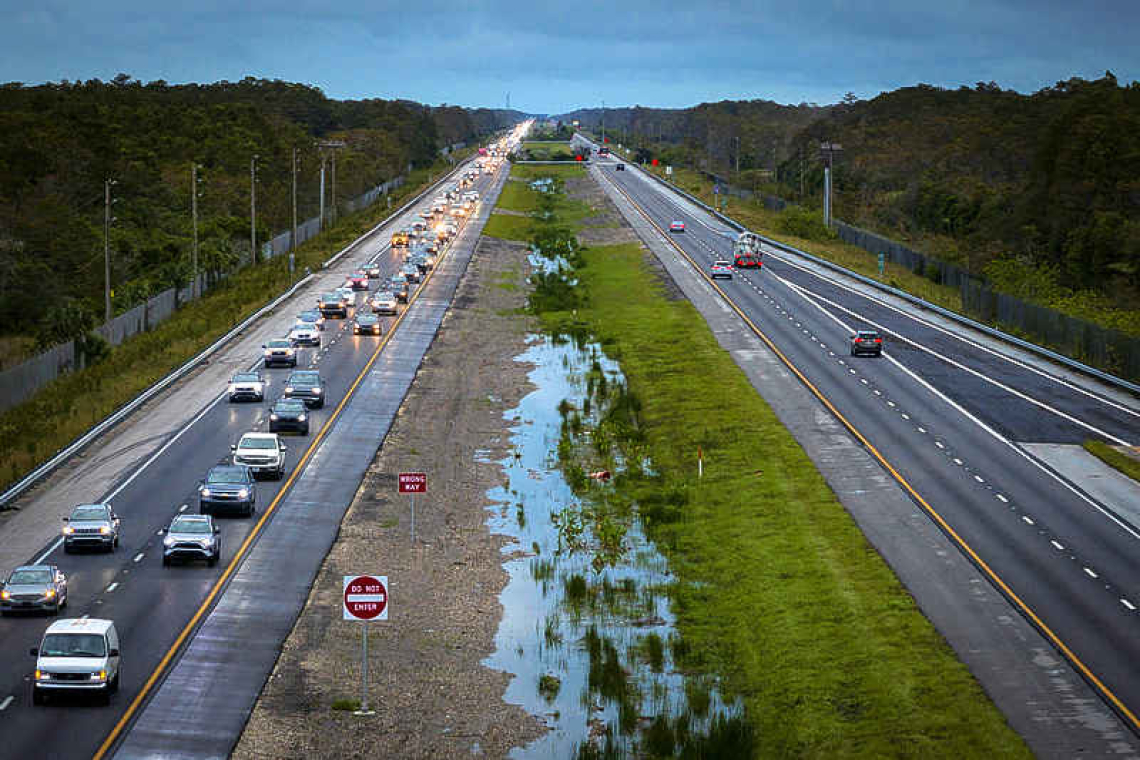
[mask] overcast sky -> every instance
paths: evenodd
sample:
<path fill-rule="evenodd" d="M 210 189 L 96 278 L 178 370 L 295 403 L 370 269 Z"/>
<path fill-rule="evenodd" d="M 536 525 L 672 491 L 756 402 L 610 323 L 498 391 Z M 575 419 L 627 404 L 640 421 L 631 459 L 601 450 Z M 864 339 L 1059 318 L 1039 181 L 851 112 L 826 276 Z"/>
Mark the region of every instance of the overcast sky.
<path fill-rule="evenodd" d="M 582 107 L 636 105 L 680 108 L 705 101 L 760 98 L 786 103 L 833 103 L 850 90 L 862 98 L 921 82 L 949 87 L 990 81 L 1027 93 L 1071 77 L 1098 78 L 1111 69 L 1123 84 L 1140 79 L 1140 0 L 797 0 L 729 2 L 623 0 L 551 3 L 516 0 L 477 0 L 461 3 L 432 0 L 360 0 L 223 1 L 105 0 L 89 3 L 66 0 L 0 0 L 0 81 L 109 80 L 122 71 L 142 81 L 207 82 L 251 76 L 312 84 L 333 98 L 404 98 L 432 104 L 502 107 L 509 91 L 511 107 L 534 113 L 558 113 Z"/>

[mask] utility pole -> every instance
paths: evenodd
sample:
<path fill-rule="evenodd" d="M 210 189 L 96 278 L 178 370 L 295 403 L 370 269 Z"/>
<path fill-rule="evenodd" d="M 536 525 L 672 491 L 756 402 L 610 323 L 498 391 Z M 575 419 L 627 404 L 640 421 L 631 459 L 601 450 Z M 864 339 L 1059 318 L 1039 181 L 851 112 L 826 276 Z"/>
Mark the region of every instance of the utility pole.
<path fill-rule="evenodd" d="M 325 189 L 326 164 L 328 157 L 327 150 L 332 152 L 332 199 L 330 219 L 335 219 L 336 209 L 335 177 L 336 171 L 336 150 L 347 146 L 347 142 L 339 140 L 329 140 L 316 143 L 321 155 L 320 190 L 320 227 L 324 229 L 325 211 L 325 200 L 326 196 Z"/>
<path fill-rule="evenodd" d="M 325 178 L 327 157 L 322 151 L 319 179 L 319 190 L 320 194 L 319 205 L 319 216 L 318 231 L 324 230 L 325 212 Z"/>
<path fill-rule="evenodd" d="M 738 134 L 735 138 L 736 145 L 735 166 L 736 182 L 739 187 L 740 161 L 740 138 Z"/>
<path fill-rule="evenodd" d="M 838 143 L 825 141 L 820 143 L 821 154 L 826 162 L 824 170 L 824 222 L 826 227 L 831 228 L 832 196 L 832 174 L 834 154 L 842 150 L 842 146 Z"/>
<path fill-rule="evenodd" d="M 117 183 L 111 179 L 105 179 L 105 186 L 104 244 L 105 284 L 105 321 L 110 322 L 112 315 L 110 276 L 110 264 L 109 231 L 112 220 L 111 213 L 111 186 Z"/>
<path fill-rule="evenodd" d="M 198 252 L 199 251 L 198 234 L 198 172 L 199 166 L 196 162 L 192 164 L 192 266 L 193 273 L 192 290 L 192 298 L 198 298 L 201 294 L 201 289 L 199 283 Z"/>
<path fill-rule="evenodd" d="M 251 263 L 255 265 L 258 261 L 258 257 L 256 239 L 256 163 L 259 155 L 254 154 L 250 163 L 250 199 L 251 209 L 250 230 L 251 252 Z"/>
<path fill-rule="evenodd" d="M 336 187 L 336 151 L 332 152 L 331 171 L 331 199 L 330 222 L 335 224 L 337 216 Z"/>
<path fill-rule="evenodd" d="M 602 104 L 601 126 L 603 145 L 606 141 L 605 136 L 605 124 L 604 120 L 606 107 L 603 99 Z"/>
<path fill-rule="evenodd" d="M 297 171 L 298 149 L 294 146 L 292 156 L 292 233 L 290 241 L 290 246 L 288 262 L 288 269 L 291 276 L 295 272 L 295 251 L 297 244 Z"/>

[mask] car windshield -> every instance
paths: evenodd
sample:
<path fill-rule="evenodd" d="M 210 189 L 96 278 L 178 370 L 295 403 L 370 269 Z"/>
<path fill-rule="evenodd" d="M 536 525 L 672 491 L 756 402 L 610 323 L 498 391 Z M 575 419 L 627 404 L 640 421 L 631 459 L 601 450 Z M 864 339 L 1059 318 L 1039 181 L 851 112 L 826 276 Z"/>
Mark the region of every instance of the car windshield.
<path fill-rule="evenodd" d="M 379 301 L 388 300 L 393 300 L 394 294 L 388 291 L 384 291 L 379 293 L 375 296 L 376 300 L 381 300 Z"/>
<path fill-rule="evenodd" d="M 75 509 L 71 516 L 71 521 L 90 521 L 103 520 L 107 519 L 107 514 L 105 508 L 100 506 L 83 506 Z"/>
<path fill-rule="evenodd" d="M 321 296 L 321 301 L 328 302 L 339 301 L 339 295 L 335 293 L 327 293 Z"/>
<path fill-rule="evenodd" d="M 45 635 L 39 654 L 44 657 L 102 657 L 106 655 L 106 643 L 104 637 L 98 634 L 59 633 Z"/>
<path fill-rule="evenodd" d="M 274 406 L 274 411 L 292 413 L 303 412 L 305 408 L 303 401 L 289 399 L 280 401 Z"/>
<path fill-rule="evenodd" d="M 357 322 L 360 324 L 371 324 L 376 323 L 378 320 L 377 316 L 365 314 L 358 317 Z"/>
<path fill-rule="evenodd" d="M 873 339 L 877 337 L 877 333 L 869 331 L 860 331 L 857 336 L 861 339 Z"/>
<path fill-rule="evenodd" d="M 274 440 L 270 438 L 243 438 L 238 448 L 247 449 L 272 449 L 276 448 L 276 444 Z"/>
<path fill-rule="evenodd" d="M 271 348 L 289 348 L 290 346 L 289 341 L 282 339 L 276 339 L 268 342 L 267 346 Z"/>
<path fill-rule="evenodd" d="M 211 534 L 212 530 L 211 525 L 205 520 L 189 518 L 178 518 L 171 523 L 169 533 L 190 534 Z"/>
<path fill-rule="evenodd" d="M 20 570 L 14 571 L 8 580 L 8 585 L 46 585 L 52 583 L 52 574 L 50 570 L 40 570 Z"/>
<path fill-rule="evenodd" d="M 303 323 L 299 323 L 294 326 L 293 331 L 301 331 L 308 332 L 313 329 L 311 324 Z"/>
<path fill-rule="evenodd" d="M 260 382 L 261 378 L 255 373 L 239 373 L 234 375 L 233 380 L 235 382 Z"/>
<path fill-rule="evenodd" d="M 318 372 L 306 371 L 292 373 L 288 380 L 289 384 L 296 384 L 304 382 L 317 382 L 319 378 Z"/>
<path fill-rule="evenodd" d="M 309 312 L 305 312 L 298 315 L 298 321 L 305 323 L 316 322 L 319 317 L 315 313 Z"/>
<path fill-rule="evenodd" d="M 207 482 L 212 484 L 227 483 L 235 484 L 248 482 L 243 468 L 234 467 L 221 467 L 210 470 L 207 476 Z"/>

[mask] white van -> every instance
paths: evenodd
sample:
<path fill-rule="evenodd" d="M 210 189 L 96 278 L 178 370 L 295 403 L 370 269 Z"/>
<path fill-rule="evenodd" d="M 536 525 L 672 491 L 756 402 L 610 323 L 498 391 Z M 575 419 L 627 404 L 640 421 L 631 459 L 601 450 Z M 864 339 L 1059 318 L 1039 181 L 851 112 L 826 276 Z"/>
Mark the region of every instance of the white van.
<path fill-rule="evenodd" d="M 109 702 L 111 694 L 118 690 L 120 679 L 120 641 L 112 620 L 76 618 L 56 621 L 47 628 L 39 648 L 31 648 L 31 655 L 37 658 L 33 681 L 33 704 L 42 704 L 45 697 L 51 694 L 72 693 L 94 693 L 105 703 Z"/>

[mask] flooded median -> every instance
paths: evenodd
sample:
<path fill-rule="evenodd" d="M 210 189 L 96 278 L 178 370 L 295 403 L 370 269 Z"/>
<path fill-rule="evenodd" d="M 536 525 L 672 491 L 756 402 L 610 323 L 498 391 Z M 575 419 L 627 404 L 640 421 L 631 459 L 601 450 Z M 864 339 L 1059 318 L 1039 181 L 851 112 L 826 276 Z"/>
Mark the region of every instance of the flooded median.
<path fill-rule="evenodd" d="M 598 345 L 565 337 L 532 336 L 530 348 L 516 360 L 533 366 L 528 379 L 537 388 L 505 416 L 516 423 L 511 434 L 511 453 L 502 462 L 506 485 L 490 490 L 489 527 L 513 540 L 503 550 L 510 580 L 499 598 L 505 611 L 495 639 L 495 651 L 483 664 L 513 674 L 504 699 L 543 719 L 551 730 L 542 739 L 511 752 L 512 758 L 678 756 L 717 753 L 711 745 L 723 742 L 738 750 L 748 743 L 740 703 L 726 704 L 710 677 L 681 672 L 686 646 L 675 629 L 668 595 L 674 580 L 666 560 L 645 535 L 638 505 L 621 489 L 623 481 L 652 477 L 652 463 L 645 457 L 629 418 L 637 403 L 628 393 L 618 365 L 605 356 Z"/>

